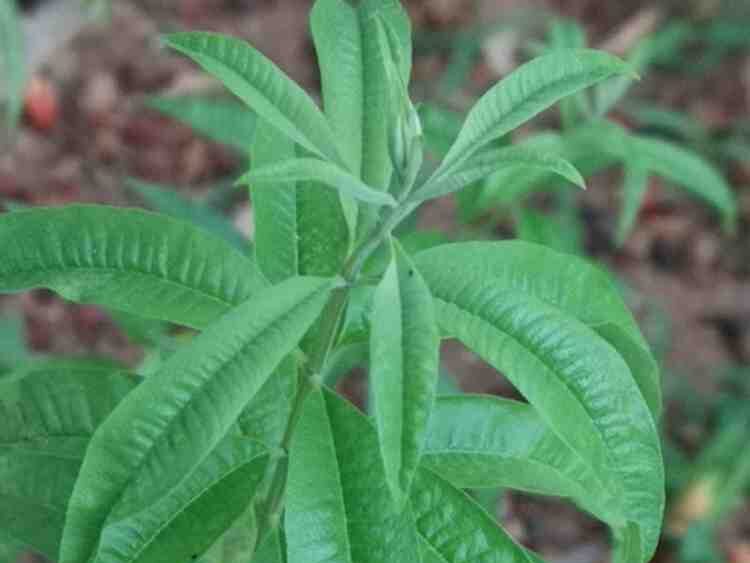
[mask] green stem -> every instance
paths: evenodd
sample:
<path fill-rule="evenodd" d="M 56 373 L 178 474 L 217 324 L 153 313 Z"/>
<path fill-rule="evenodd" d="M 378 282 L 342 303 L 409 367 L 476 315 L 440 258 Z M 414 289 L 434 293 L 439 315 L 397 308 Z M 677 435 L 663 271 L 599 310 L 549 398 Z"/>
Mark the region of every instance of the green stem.
<path fill-rule="evenodd" d="M 280 456 L 270 468 L 266 480 L 270 480 L 266 494 L 256 508 L 256 514 L 258 518 L 258 529 L 256 549 L 258 545 L 269 531 L 278 524 L 281 515 L 282 501 L 286 486 L 289 450 L 294 432 L 306 399 L 310 392 L 319 387 L 318 378 L 330 350 L 333 346 L 342 314 L 348 298 L 349 287 L 336 289 L 324 309 L 319 327 L 321 337 L 317 340 L 304 373 L 299 375 L 297 387 L 290 414 L 280 446 Z"/>
<path fill-rule="evenodd" d="M 405 208 L 399 206 L 395 208 L 385 217 L 380 226 L 370 238 L 361 245 L 357 252 L 353 253 L 346 266 L 342 275 L 350 283 L 355 282 L 366 261 L 407 215 L 416 207 L 411 204 L 407 204 Z"/>
<path fill-rule="evenodd" d="M 281 444 L 282 453 L 270 470 L 270 483 L 261 503 L 256 508 L 256 514 L 258 518 L 258 527 L 256 539 L 256 549 L 267 533 L 271 531 L 279 522 L 281 502 L 286 484 L 286 478 L 288 466 L 288 451 L 295 426 L 301 415 L 305 400 L 314 387 L 308 377 L 300 376 L 298 380 L 298 387 Z"/>
<path fill-rule="evenodd" d="M 280 447 L 283 453 L 269 471 L 266 481 L 270 481 L 266 494 L 256 508 L 258 519 L 258 531 L 256 543 L 256 549 L 266 534 L 279 522 L 282 509 L 282 502 L 286 487 L 288 464 L 288 452 L 296 426 L 301 416 L 304 403 L 309 393 L 321 386 L 320 375 L 338 336 L 342 317 L 348 300 L 351 285 L 358 277 L 366 261 L 407 214 L 414 208 L 407 204 L 403 210 L 398 207 L 392 209 L 372 236 L 357 249 L 346 262 L 341 274 L 348 284 L 334 291 L 323 311 L 319 327 L 319 337 L 315 343 L 304 371 L 299 377 L 299 382 Z"/>

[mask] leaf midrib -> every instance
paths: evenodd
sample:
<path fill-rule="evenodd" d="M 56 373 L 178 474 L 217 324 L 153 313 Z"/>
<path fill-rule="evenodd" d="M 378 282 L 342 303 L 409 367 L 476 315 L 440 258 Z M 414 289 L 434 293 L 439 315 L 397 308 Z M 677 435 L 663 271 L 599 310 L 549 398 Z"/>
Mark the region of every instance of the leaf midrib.
<path fill-rule="evenodd" d="M 253 343 L 259 336 L 267 333 L 279 324 L 284 322 L 298 310 L 317 298 L 319 292 L 315 291 L 300 301 L 283 315 L 277 317 L 262 329 L 250 336 L 230 358 L 220 363 L 213 372 L 220 374 L 216 377 L 207 379 L 195 388 L 195 392 L 191 396 L 181 407 L 180 412 L 170 420 L 159 437 L 149 446 L 140 461 L 133 470 L 131 477 L 123 486 L 116 498 L 112 503 L 105 520 L 112 514 L 117 505 L 121 502 L 125 492 L 129 489 L 151 457 L 161 444 L 169 440 L 171 430 L 183 416 L 190 412 L 190 405 L 204 394 L 207 386 L 221 379 L 221 373 L 225 371 L 225 367 L 235 362 L 237 357 L 241 356 Z M 181 484 L 190 476 L 188 474 L 174 486 Z M 206 459 L 210 451 L 202 458 Z"/>
<path fill-rule="evenodd" d="M 105 267 L 64 265 L 60 267 L 28 268 L 5 272 L 0 273 L 0 283 L 4 276 L 16 276 L 31 275 L 39 273 L 73 273 L 77 272 L 86 273 L 124 273 L 143 277 L 149 279 L 153 278 L 165 283 L 173 285 L 190 292 L 198 294 L 229 307 L 235 306 L 237 303 L 217 294 L 211 293 L 200 287 L 190 285 L 183 281 L 166 276 L 162 276 L 155 272 L 140 268 L 133 268 L 106 266 Z M 45 287 L 45 284 L 41 284 L 36 287 Z"/>
<path fill-rule="evenodd" d="M 527 95 L 514 110 L 504 114 L 497 121 L 506 122 L 519 113 L 525 113 L 529 107 L 533 107 L 538 105 L 536 98 L 543 96 L 547 91 L 556 89 L 573 82 L 578 82 L 581 77 L 588 75 L 597 76 L 602 75 L 605 77 L 613 73 L 610 71 L 593 72 L 589 71 L 574 74 L 570 74 Z M 469 154 L 490 142 L 495 135 L 491 133 L 493 129 L 498 129 L 498 127 L 484 127 L 482 132 L 474 143 L 466 144 L 461 151 L 452 156 L 453 163 L 446 169 L 435 175 L 435 180 L 440 179 L 455 171 L 456 168 L 466 161 Z M 535 115 L 540 112 L 534 112 Z"/>
<path fill-rule="evenodd" d="M 436 296 L 433 291 L 434 299 L 444 306 L 448 307 L 452 306 L 459 310 L 461 313 L 477 320 L 487 327 L 502 334 L 513 341 L 516 345 L 525 350 L 550 372 L 554 374 L 557 372 L 546 359 L 539 355 L 533 347 L 526 346 L 518 337 L 496 327 L 482 316 L 471 312 L 456 303 L 448 302 Z M 556 436 L 573 452 L 575 456 L 582 460 L 584 465 L 591 471 L 604 490 L 612 490 L 607 486 L 603 486 L 604 484 L 600 475 L 576 449 L 570 444 L 562 433 L 555 433 Z M 597 437 L 600 441 L 607 458 L 607 467 L 613 468 L 612 460 L 607 441 L 603 435 L 598 423 L 594 422 Z M 572 388 L 566 379 L 557 377 L 556 379 L 561 382 L 569 392 L 584 409 L 587 414 L 591 417 L 591 413 L 585 403 L 581 401 L 578 393 Z M 623 497 L 622 492 L 618 490 L 617 497 Z M 592 416 L 591 421 L 596 420 Z"/>
<path fill-rule="evenodd" d="M 183 514 L 196 502 L 211 489 L 225 479 L 244 468 L 265 454 L 257 454 L 244 462 L 232 467 L 227 471 L 221 473 L 221 476 L 213 480 L 203 488 L 197 494 L 193 495 L 180 511 L 175 513 L 158 527 L 147 541 L 133 554 L 129 557 L 128 561 L 137 561 L 138 557 L 151 545 L 157 540 L 163 530 L 173 523 L 177 518 Z M 194 474 L 193 472 L 185 477 L 180 483 L 180 485 Z M 149 511 L 149 507 L 140 512 Z M 179 485 L 172 490 L 177 490 Z"/>
<path fill-rule="evenodd" d="M 417 534 L 431 550 L 439 556 L 441 560 L 447 563 L 456 563 L 448 559 L 435 549 L 430 541 L 422 532 L 419 525 L 419 518 L 415 518 L 415 529 Z M 536 563 L 529 558 L 526 549 L 521 546 L 503 527 L 499 526 L 497 527 L 504 532 L 507 537 L 520 551 L 529 563 Z M 481 517 L 491 518 L 487 511 L 479 505 L 464 492 L 459 489 L 456 489 L 457 492 L 468 498 L 470 504 L 478 509 Z M 433 475 L 434 478 L 444 481 L 449 485 L 453 487 L 449 482 L 444 480 L 438 473 L 428 468 L 423 468 L 422 470 Z"/>
<path fill-rule="evenodd" d="M 433 465 L 429 463 L 429 458 L 433 456 L 440 456 L 461 455 L 481 457 L 498 458 L 503 461 L 516 461 L 522 464 L 545 469 L 550 471 L 559 477 L 563 480 L 572 484 L 577 488 L 584 492 L 583 486 L 579 484 L 557 468 L 544 462 L 520 456 L 503 456 L 495 453 L 469 450 L 430 450 L 425 452 L 424 456 L 428 465 L 428 468 L 440 476 L 440 471 Z"/>

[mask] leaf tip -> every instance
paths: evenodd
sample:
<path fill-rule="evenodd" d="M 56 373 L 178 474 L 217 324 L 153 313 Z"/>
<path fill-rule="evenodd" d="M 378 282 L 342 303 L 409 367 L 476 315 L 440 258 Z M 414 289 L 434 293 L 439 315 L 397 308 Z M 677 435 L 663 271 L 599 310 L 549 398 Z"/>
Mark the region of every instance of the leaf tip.
<path fill-rule="evenodd" d="M 163 49 L 166 48 L 174 48 L 175 37 L 176 33 L 168 33 L 166 34 L 162 34 L 158 36 L 159 47 Z"/>

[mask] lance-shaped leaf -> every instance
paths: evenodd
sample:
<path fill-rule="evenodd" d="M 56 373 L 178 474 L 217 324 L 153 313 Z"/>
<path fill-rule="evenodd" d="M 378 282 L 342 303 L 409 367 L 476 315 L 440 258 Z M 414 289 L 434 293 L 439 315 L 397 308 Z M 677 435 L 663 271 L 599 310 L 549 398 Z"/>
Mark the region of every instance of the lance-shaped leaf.
<path fill-rule="evenodd" d="M 458 137 L 434 177 L 438 177 L 454 169 L 491 141 L 503 136 L 561 99 L 613 76 L 629 73 L 629 66 L 618 58 L 603 52 L 583 49 L 559 50 L 526 63 L 494 87 L 481 98 L 470 112 Z"/>
<path fill-rule="evenodd" d="M 278 283 L 299 274 L 299 262 L 300 246 L 306 242 L 299 232 L 297 186 L 295 182 L 277 182 L 257 183 L 250 186 L 255 226 L 255 251 L 258 264 L 265 276 L 273 283 Z M 260 121 L 252 152 L 253 158 L 253 166 L 265 166 L 295 157 L 294 143 L 264 121 Z"/>
<path fill-rule="evenodd" d="M 640 526 L 643 539 L 644 561 L 653 554 L 659 537 L 664 501 L 664 479 L 659 440 L 654 420 L 625 361 L 616 349 L 590 328 L 559 308 L 551 306 L 525 292 L 510 290 L 499 285 L 495 278 L 475 276 L 470 264 L 459 259 L 443 266 L 443 271 L 460 270 L 461 275 L 456 277 L 447 275 L 436 281 L 421 267 L 435 300 L 439 323 L 443 332 L 454 336 L 506 376 L 537 410 L 544 421 L 608 487 L 622 503 L 620 509 L 625 516 Z"/>
<path fill-rule="evenodd" d="M 636 323 L 607 274 L 580 258 L 560 253 L 538 245 L 517 241 L 495 243 L 479 242 L 444 245 L 422 252 L 415 257 L 416 264 L 431 289 L 443 287 L 458 286 L 469 280 L 473 283 L 490 283 L 499 289 L 528 295 L 545 302 L 588 325 L 614 346 L 625 359 L 652 413 L 658 418 L 661 408 L 661 391 L 658 367 Z"/>
<path fill-rule="evenodd" d="M 638 162 L 632 162 L 625 165 L 624 179 L 623 183 L 622 206 L 618 220 L 616 235 L 616 241 L 618 245 L 622 245 L 630 234 L 636 222 L 643 200 L 648 188 L 649 182 L 649 173 L 647 168 Z"/>
<path fill-rule="evenodd" d="M 260 542 L 253 559 L 263 563 L 284 563 L 285 561 L 282 545 L 281 533 L 278 529 L 274 529 L 265 536 L 265 538 L 261 538 Z"/>
<path fill-rule="evenodd" d="M 341 0 L 317 0 L 311 15 L 311 27 L 321 70 L 324 109 L 341 145 L 340 150 L 351 170 L 367 184 L 381 191 L 388 187 L 391 167 L 388 151 L 387 122 L 381 117 L 386 114 L 388 85 L 385 75 L 375 21 L 376 15 L 388 24 L 400 41 L 403 55 L 401 72 L 404 83 L 408 83 L 411 67 L 411 31 L 408 17 L 398 0 L 367 0 L 355 7 Z"/>
<path fill-rule="evenodd" d="M 308 181 L 297 184 L 297 199 L 299 242 L 299 269 L 301 275 L 333 276 L 340 272 L 350 250 L 356 226 L 356 207 L 350 208 L 346 202 L 354 204 L 355 200 L 342 192 L 333 190 L 321 182 L 312 182 Z M 348 182 L 349 178 L 342 178 L 343 182 Z"/>
<path fill-rule="evenodd" d="M 362 56 L 362 40 L 359 17 L 357 8 L 342 0 L 317 0 L 310 15 L 310 25 L 320 69 L 324 111 L 340 143 L 340 151 L 349 168 L 359 176 L 362 167 L 363 145 L 363 121 L 367 112 L 364 104 L 365 72 Z"/>
<path fill-rule="evenodd" d="M 313 158 L 296 158 L 252 169 L 240 179 L 237 183 L 251 184 L 255 182 L 284 182 L 313 181 L 335 189 L 362 202 L 378 205 L 395 206 L 396 202 L 389 194 L 373 189 L 354 176 L 343 169 L 333 164 Z"/>
<path fill-rule="evenodd" d="M 167 45 L 191 58 L 205 70 L 220 80 L 229 90 L 243 101 L 262 118 L 309 151 L 336 162 L 340 161 L 334 135 L 326 119 L 309 96 L 271 61 L 243 40 L 205 32 L 184 32 L 168 35 L 165 39 Z"/>
<path fill-rule="evenodd" d="M 280 178 L 275 178 L 271 181 L 251 183 L 251 194 L 255 211 L 256 233 L 256 255 L 263 271 L 274 281 L 280 281 L 292 275 L 334 275 L 339 272 L 348 253 L 355 226 L 348 224 L 343 202 L 352 199 L 317 182 L 284 181 Z M 298 151 L 290 141 L 263 121 L 259 127 L 258 138 L 253 150 L 253 167 L 263 167 L 280 164 L 295 158 Z"/>
<path fill-rule="evenodd" d="M 417 540 L 410 509 L 398 511 L 391 499 L 381 458 L 379 454 L 377 433 L 369 421 L 350 404 L 331 391 L 313 391 L 307 399 L 291 444 L 285 518 L 288 561 L 298 563 L 390 563 L 396 561 L 419 561 Z"/>
<path fill-rule="evenodd" d="M 254 113 L 236 101 L 196 96 L 162 97 L 158 96 L 147 99 L 147 106 L 177 120 L 185 123 L 198 133 L 214 141 L 233 147 L 243 154 L 247 153 L 254 140 L 257 119 Z"/>
<path fill-rule="evenodd" d="M 421 469 L 417 474 L 411 496 L 411 500 L 423 555 L 423 563 L 473 563 L 479 561 L 483 563 L 540 563 L 538 557 L 515 542 L 495 521 L 487 512 L 465 493 L 457 489 L 427 469 Z"/>
<path fill-rule="evenodd" d="M 244 301 L 267 285 L 254 262 L 223 241 L 189 224 L 164 216 L 138 210 L 74 204 L 63 208 L 39 208 L 0 215 L 0 242 L 3 258 L 0 262 L 0 292 L 14 292 L 43 287 L 52 289 L 71 301 L 100 305 L 149 318 L 164 320 L 201 329 L 236 305 Z"/>
<path fill-rule="evenodd" d="M 298 370 L 296 356 L 292 354 L 283 360 L 274 373 L 263 386 L 247 406 L 238 420 L 239 427 L 244 435 L 264 445 L 267 449 L 272 450 L 279 448 L 291 413 L 293 400 L 297 387 Z"/>
<path fill-rule="evenodd" d="M 727 183 L 718 171 L 696 154 L 674 144 L 653 138 L 634 136 L 629 139 L 629 144 L 632 155 L 652 172 L 684 188 L 695 196 L 702 199 L 715 207 L 721 215 L 725 229 L 735 229 L 737 216 L 737 206 L 735 197 Z"/>
<path fill-rule="evenodd" d="M 246 253 L 251 250 L 251 244 L 242 233 L 240 233 L 230 220 L 208 204 L 195 201 L 179 193 L 178 189 L 174 187 L 159 185 L 138 180 L 134 178 L 128 178 L 125 182 L 127 187 L 135 192 L 155 211 L 193 224 L 200 227 L 231 244 L 241 252 Z"/>
<path fill-rule="evenodd" d="M 104 527 L 96 560 L 127 563 L 159 563 L 165 561 L 189 561 L 203 554 L 232 524 L 247 508 L 265 472 L 268 456 L 251 440 L 230 435 L 185 479 L 167 495 L 149 505 L 149 499 L 138 499 L 137 503 L 147 505 L 145 510 L 131 511 L 128 506 L 134 499 L 129 499 L 116 507 L 115 512 Z"/>
<path fill-rule="evenodd" d="M 585 189 L 585 181 L 578 170 L 568 161 L 554 154 L 541 152 L 522 147 L 510 147 L 501 149 L 484 151 L 472 158 L 450 175 L 438 178 L 418 190 L 411 198 L 416 201 L 421 201 L 446 195 L 460 190 L 508 167 L 517 167 L 521 166 L 525 169 L 536 171 L 541 174 L 549 174 L 558 176 L 580 187 Z"/>
<path fill-rule="evenodd" d="M 227 433 L 245 406 L 259 390 L 282 359 L 291 352 L 319 314 L 333 285 L 332 281 L 315 278 L 294 278 L 258 294 L 220 319 L 192 341 L 191 345 L 177 352 L 150 378 L 122 402 L 97 432 L 91 443 L 69 506 L 61 551 L 61 563 L 85 563 L 95 555 L 105 521 L 109 518 L 121 519 L 136 514 L 164 496 L 205 459 Z M 109 545 L 101 544 L 98 549 L 106 551 Z"/>
<path fill-rule="evenodd" d="M 431 421 L 422 462 L 423 467 L 429 468 L 458 488 L 473 489 L 502 487 L 540 494 L 571 498 L 605 522 L 619 526 L 625 519 L 616 509 L 617 501 L 600 478 L 589 469 L 585 462 L 548 428 L 534 408 L 527 404 L 490 396 L 460 395 L 438 398 Z"/>
<path fill-rule="evenodd" d="M 370 374 L 380 446 L 389 487 L 397 505 L 402 507 L 408 497 L 408 493 L 421 456 L 426 431 L 435 397 L 439 359 L 439 337 L 431 295 L 423 279 L 410 259 L 398 243 L 394 241 L 392 260 L 375 292 L 370 337 Z"/>
<path fill-rule="evenodd" d="M 84 362 L 72 363 L 50 361 L 0 380 L 0 517 L 0 543 L 11 540 L 17 543 L 17 549 L 32 549 L 51 559 L 57 558 L 67 504 L 89 441 L 95 430 L 112 410 L 137 384 L 137 377 L 112 369 Z"/>
<path fill-rule="evenodd" d="M 561 252 L 579 255 L 583 253 L 582 230 L 577 217 L 566 213 L 554 214 L 546 214 L 531 208 L 520 206 L 514 210 L 517 237 L 521 240 L 546 246 Z"/>
<path fill-rule="evenodd" d="M 388 148 L 388 128 L 392 124 L 382 116 L 388 115 L 387 98 L 389 85 L 383 63 L 384 56 L 377 35 L 376 18 L 380 18 L 393 32 L 401 46 L 402 58 L 401 77 L 404 83 L 408 83 L 411 70 L 411 31 L 409 18 L 398 0 L 366 0 L 355 6 L 341 0 L 318 0 L 313 9 L 310 23 L 320 67 L 324 109 L 339 142 L 339 150 L 351 171 L 367 185 L 379 191 L 386 191 L 389 187 L 392 169 Z M 364 207 L 359 209 L 357 221 L 358 234 L 367 233 L 377 218 L 377 209 Z"/>

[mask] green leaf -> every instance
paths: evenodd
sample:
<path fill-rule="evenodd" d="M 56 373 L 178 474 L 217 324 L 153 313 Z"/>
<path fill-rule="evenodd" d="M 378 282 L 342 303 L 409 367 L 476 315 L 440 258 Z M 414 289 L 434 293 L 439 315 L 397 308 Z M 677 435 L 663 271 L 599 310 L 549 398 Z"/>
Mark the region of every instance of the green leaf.
<path fill-rule="evenodd" d="M 695 196 L 714 206 L 721 215 L 724 227 L 729 230 L 736 228 L 737 214 L 737 206 L 735 197 L 729 185 L 715 168 L 696 154 L 672 143 L 653 138 L 632 136 L 629 141 L 631 151 L 635 158 L 652 172 L 684 188 Z"/>
<path fill-rule="evenodd" d="M 366 366 L 368 358 L 369 350 L 368 343 L 361 341 L 354 341 L 350 343 L 339 344 L 329 357 L 324 368 L 321 373 L 321 380 L 330 387 L 334 388 L 341 379 L 350 373 L 354 368 Z"/>
<path fill-rule="evenodd" d="M 147 106 L 188 125 L 197 132 L 212 140 L 237 149 L 241 153 L 246 154 L 254 139 L 257 119 L 254 113 L 248 110 L 245 106 L 234 101 L 202 96 L 186 95 L 188 96 L 168 97 L 157 96 L 149 98 L 146 103 Z"/>
<path fill-rule="evenodd" d="M 572 224 L 578 217 L 568 218 L 563 214 L 555 215 L 542 213 L 526 207 L 521 207 L 515 210 L 517 234 L 521 240 L 546 246 L 558 251 L 571 254 L 582 254 L 582 244 L 580 228 L 576 228 L 576 224 Z"/>
<path fill-rule="evenodd" d="M 435 159 L 442 158 L 447 154 L 458 135 L 462 125 L 462 117 L 460 113 L 443 107 L 430 102 L 426 102 L 419 106 L 419 113 L 421 120 L 424 134 L 426 150 L 431 153 Z"/>
<path fill-rule="evenodd" d="M 255 550 L 257 538 L 257 522 L 253 504 L 238 518 L 232 524 L 222 535 L 204 554 L 198 561 L 202 563 L 248 563 L 251 559 Z"/>
<path fill-rule="evenodd" d="M 436 178 L 454 170 L 474 153 L 492 141 L 501 137 L 561 99 L 615 75 L 629 73 L 629 66 L 619 59 L 603 52 L 583 49 L 572 49 L 558 51 L 538 58 L 522 66 L 494 87 L 481 98 L 470 112 L 457 139 L 440 167 L 432 177 Z"/>
<path fill-rule="evenodd" d="M 165 561 L 189 561 L 201 555 L 219 538 L 246 509 L 264 475 L 268 457 L 249 439 L 229 436 L 185 479 L 170 492 L 149 506 L 148 499 L 142 499 L 146 508 L 135 512 L 124 512 L 121 506 L 117 508 L 124 516 L 107 523 L 102 534 L 97 560 L 117 562 L 158 563 Z"/>
<path fill-rule="evenodd" d="M 595 114 L 603 118 L 628 92 L 635 81 L 633 76 L 619 76 L 598 86 L 594 93 L 594 102 Z M 629 55 L 627 59 L 635 73 L 644 73 L 651 62 L 653 58 L 653 50 L 652 41 L 647 38 L 635 47 Z"/>
<path fill-rule="evenodd" d="M 365 112 L 363 89 L 364 71 L 358 9 L 341 0 L 318 0 L 313 7 L 310 17 L 310 25 L 320 68 L 323 103 L 325 113 L 336 136 L 339 150 L 347 167 L 357 179 L 361 179 L 363 152 L 363 123 Z M 355 200 L 348 195 L 340 193 L 341 207 L 351 240 L 355 238 L 360 211 Z"/>
<path fill-rule="evenodd" d="M 584 189 L 585 181 L 576 168 L 568 161 L 553 154 L 545 153 L 521 147 L 511 147 L 484 151 L 472 158 L 447 177 L 439 177 L 436 181 L 430 182 L 416 192 L 412 199 L 419 201 L 438 197 L 458 191 L 506 167 L 513 167 L 522 166 L 526 169 L 537 170 L 543 173 L 559 176 Z"/>
<path fill-rule="evenodd" d="M 7 126 L 12 130 L 16 125 L 23 109 L 23 97 L 26 78 L 26 71 L 24 63 L 23 42 L 21 21 L 17 9 L 16 0 L 7 0 L 0 3 L 0 72 L 0 86 L 4 86 L 5 93 L 7 97 Z"/>
<path fill-rule="evenodd" d="M 139 210 L 85 205 L 73 205 L 61 208 L 37 208 L 0 215 L 0 246 L 3 250 L 0 262 L 0 292 L 16 292 L 42 287 L 52 289 L 70 301 L 95 304 L 150 318 L 164 320 L 200 329 L 265 287 L 266 283 L 254 263 L 223 241 L 188 224 L 163 216 Z"/>
<path fill-rule="evenodd" d="M 709 141 L 710 135 L 701 121 L 692 116 L 679 111 L 655 104 L 636 102 L 637 103 L 624 105 L 623 111 L 637 122 L 640 130 L 656 131 L 659 135 L 695 143 L 704 143 Z"/>
<path fill-rule="evenodd" d="M 180 194 L 177 188 L 164 186 L 145 182 L 129 177 L 125 182 L 127 187 L 136 192 L 151 208 L 160 213 L 185 221 L 202 228 L 229 243 L 243 253 L 248 253 L 251 249 L 251 245 L 244 235 L 238 231 L 229 219 L 205 203 L 196 202 Z"/>
<path fill-rule="evenodd" d="M 587 43 L 587 39 L 586 30 L 576 21 L 563 18 L 557 18 L 551 22 L 548 36 L 549 48 L 553 50 L 560 50 L 574 48 L 584 48 Z"/>
<path fill-rule="evenodd" d="M 297 200 L 299 239 L 299 268 L 302 275 L 332 276 L 339 273 L 349 253 L 354 236 L 351 226 L 347 221 L 346 212 L 343 207 L 343 198 L 341 193 L 315 182 L 307 182 L 297 185 Z"/>
<path fill-rule="evenodd" d="M 422 469 L 417 473 L 412 494 L 412 504 L 419 534 L 424 563 L 473 563 L 477 561 L 484 563 L 536 563 L 540 561 L 536 556 L 516 543 L 511 536 L 496 524 L 495 519 L 491 516 L 466 494 L 428 470 Z"/>
<path fill-rule="evenodd" d="M 18 315 L 13 314 L 0 317 L 0 375 L 4 372 L 9 371 L 28 360 L 29 356 L 29 352 L 26 346 L 25 339 L 23 318 Z"/>
<path fill-rule="evenodd" d="M 306 242 L 299 233 L 297 183 L 278 181 L 274 183 L 258 183 L 251 186 L 251 197 L 254 214 L 255 234 L 255 255 L 259 266 L 267 278 L 273 283 L 278 283 L 299 274 L 299 261 L 300 247 Z M 253 166 L 263 166 L 287 160 L 295 156 L 294 143 L 280 133 L 265 121 L 260 121 L 252 152 Z"/>
<path fill-rule="evenodd" d="M 291 413 L 293 400 L 297 387 L 298 368 L 296 359 L 293 354 L 283 360 L 274 373 L 260 389 L 244 410 L 238 421 L 240 429 L 245 435 L 262 444 L 270 451 L 279 448 Z"/>
<path fill-rule="evenodd" d="M 634 228 L 642 203 L 647 191 L 649 183 L 649 173 L 647 168 L 639 163 L 628 163 L 625 167 L 623 187 L 622 204 L 622 208 L 618 220 L 616 235 L 616 242 L 619 247 L 623 244 Z"/>
<path fill-rule="evenodd" d="M 630 522 L 622 528 L 614 531 L 614 538 L 613 563 L 630 563 L 636 561 L 642 560 L 643 547 L 641 541 L 642 539 L 638 527 L 635 523 Z"/>
<path fill-rule="evenodd" d="M 109 368 L 49 361 L 0 381 L 0 474 L 0 544 L 12 539 L 21 548 L 32 549 L 56 560 L 63 527 L 66 507 L 88 443 L 95 430 L 115 407 L 137 384 L 137 377 Z"/>
<path fill-rule="evenodd" d="M 409 19 L 398 0 L 365 0 L 355 7 L 341 0 L 317 0 L 311 16 L 311 29 L 320 66 L 324 109 L 339 142 L 339 149 L 350 170 L 367 185 L 376 190 L 386 191 L 389 185 L 392 169 L 388 148 L 388 122 L 383 117 L 388 111 L 388 83 L 377 33 L 376 18 L 381 18 L 398 37 L 403 55 L 401 73 L 404 83 L 408 83 L 411 67 L 411 31 Z M 362 208 L 358 222 L 359 233 L 366 232 L 376 217 L 376 210 Z"/>
<path fill-rule="evenodd" d="M 115 310 L 110 310 L 106 312 L 116 325 L 131 342 L 149 348 L 158 347 L 170 339 L 169 331 L 170 325 L 161 321 L 149 319 Z"/>
<path fill-rule="evenodd" d="M 315 278 L 295 278 L 264 291 L 231 311 L 167 360 L 156 375 L 149 378 L 119 406 L 98 430 L 91 443 L 69 506 L 61 551 L 61 563 L 85 563 L 100 550 L 106 552 L 115 546 L 104 543 L 98 545 L 100 535 L 106 526 L 139 512 L 161 498 L 202 462 L 228 432 L 246 405 L 256 394 L 282 359 L 290 353 L 319 314 L 333 286 L 332 281 Z"/>
<path fill-rule="evenodd" d="M 421 261 L 416 261 L 435 297 L 438 321 L 444 334 L 453 335 L 508 378 L 538 411 L 544 421 L 614 493 L 626 518 L 639 524 L 644 541 L 644 561 L 653 554 L 659 537 L 664 501 L 664 479 L 659 440 L 654 420 L 626 362 L 613 346 L 591 328 L 561 308 L 549 305 L 526 290 L 503 287 L 497 278 L 475 266 L 469 245 L 463 245 L 463 257 L 450 261 L 443 255 L 442 267 L 428 270 Z M 552 272 L 550 263 L 545 265 L 547 279 L 538 280 L 559 290 L 559 272 Z M 509 253 L 497 252 L 493 262 L 509 269 Z M 594 283 L 578 290 L 588 291 L 589 303 L 593 301 Z M 533 247 L 525 260 L 531 263 Z"/>
<path fill-rule="evenodd" d="M 371 188 L 357 178 L 336 165 L 313 158 L 296 158 L 252 169 L 237 182 L 247 184 L 279 181 L 284 182 L 313 181 L 338 190 L 343 194 L 350 196 L 360 201 L 376 205 L 395 206 L 397 202 L 388 194 Z"/>
<path fill-rule="evenodd" d="M 398 243 L 394 241 L 392 260 L 375 292 L 370 335 L 370 378 L 381 450 L 389 487 L 398 507 L 406 502 L 413 478 L 421 456 L 428 423 L 435 397 L 439 360 L 439 337 L 431 295 L 424 281 L 412 262 Z"/>
<path fill-rule="evenodd" d="M 388 88 L 378 41 L 375 17 L 380 17 L 392 28 L 400 40 L 404 56 L 401 71 L 404 82 L 408 83 L 411 64 L 411 31 L 408 17 L 397 0 L 366 0 L 356 7 L 340 0 L 317 0 L 311 16 L 311 27 L 321 70 L 324 110 L 340 143 L 340 151 L 352 171 L 367 184 L 383 192 L 388 186 L 391 170 L 388 148 L 387 125 L 382 116 L 386 114 Z"/>
<path fill-rule="evenodd" d="M 572 163 L 585 178 L 622 160 L 627 152 L 625 131 L 613 123 L 602 121 L 597 121 L 591 124 L 577 127 L 562 135 L 549 133 L 544 133 L 532 136 L 517 145 L 527 149 L 557 155 Z M 559 183 L 556 177 L 547 171 L 522 165 L 507 167 L 488 178 L 483 184 L 467 214 L 471 216 L 482 210 L 520 202 L 524 198 L 541 189 L 557 189 Z"/>
<path fill-rule="evenodd" d="M 581 258 L 564 254 L 533 244 L 517 241 L 492 243 L 480 242 L 445 245 L 418 254 L 415 258 L 416 264 L 430 287 L 460 287 L 470 279 L 473 283 L 492 283 L 496 288 L 527 295 L 545 302 L 588 325 L 613 346 L 626 359 L 639 388 L 656 420 L 661 412 L 661 387 L 658 368 L 638 327 L 608 275 Z"/>
<path fill-rule="evenodd" d="M 278 178 L 273 182 L 254 183 L 251 187 L 256 227 L 256 255 L 263 271 L 274 281 L 281 281 L 292 275 L 334 275 L 339 272 L 349 251 L 354 229 L 348 224 L 343 204 L 344 198 L 336 191 L 314 182 L 281 182 Z M 281 163 L 296 157 L 297 151 L 292 143 L 266 123 L 262 123 L 259 128 L 257 141 L 253 151 L 253 165 L 262 167 Z"/>
<path fill-rule="evenodd" d="M 285 518 L 288 561 L 296 563 L 391 563 L 395 561 L 419 561 L 414 526 L 410 509 L 398 511 L 391 500 L 378 447 L 377 433 L 369 421 L 351 405 L 332 392 L 315 390 L 307 398 L 291 444 Z"/>
<path fill-rule="evenodd" d="M 252 561 L 260 563 L 284 563 L 284 553 L 282 549 L 281 533 L 278 529 L 274 529 L 263 538 L 258 548 Z"/>
<path fill-rule="evenodd" d="M 262 118 L 309 151 L 336 162 L 341 162 L 334 135 L 326 119 L 309 96 L 271 61 L 244 41 L 234 38 L 206 32 L 184 32 L 167 35 L 164 40 L 168 46 L 191 58 L 205 70 L 223 82 L 226 87 L 244 102 Z"/>
<path fill-rule="evenodd" d="M 548 35 L 549 50 L 580 49 L 585 48 L 587 43 L 586 30 L 577 22 L 559 17 L 551 23 Z M 589 118 L 591 114 L 591 104 L 586 92 L 578 92 L 560 102 L 559 110 L 563 129 L 568 129 Z"/>
<path fill-rule="evenodd" d="M 548 428 L 534 408 L 527 404 L 490 396 L 461 395 L 440 397 L 435 406 L 425 447 L 422 465 L 438 474 L 459 489 L 501 487 L 525 491 L 531 493 L 571 498 L 603 521 L 613 524 L 621 523 L 624 517 L 616 511 L 616 500 L 606 486 L 569 447 Z"/>
<path fill-rule="evenodd" d="M 362 167 L 363 147 L 363 124 L 366 114 L 364 94 L 365 86 L 365 70 L 362 57 L 362 39 L 358 9 L 343 0 L 317 0 L 310 15 L 310 25 L 320 69 L 324 111 L 339 142 L 339 150 L 349 168 L 359 177 Z"/>

